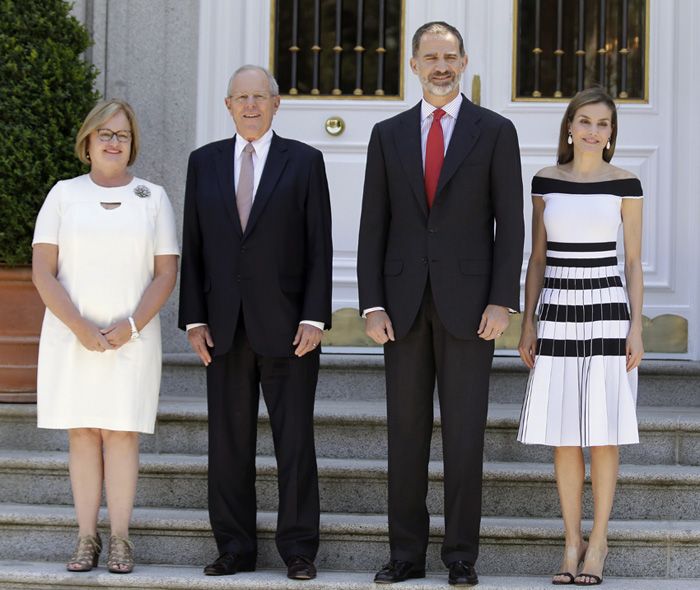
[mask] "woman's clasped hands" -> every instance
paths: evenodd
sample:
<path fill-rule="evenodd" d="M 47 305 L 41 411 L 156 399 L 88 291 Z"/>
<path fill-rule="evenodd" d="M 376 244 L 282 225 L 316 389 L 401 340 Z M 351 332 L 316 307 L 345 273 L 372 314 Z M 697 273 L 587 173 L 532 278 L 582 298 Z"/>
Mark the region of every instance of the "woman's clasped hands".
<path fill-rule="evenodd" d="M 116 350 L 131 340 L 131 327 L 127 319 L 123 319 L 116 322 L 105 328 L 99 328 L 96 324 L 86 319 L 77 330 L 76 335 L 81 343 L 87 350 L 99 352 L 103 352 L 107 350 Z"/>

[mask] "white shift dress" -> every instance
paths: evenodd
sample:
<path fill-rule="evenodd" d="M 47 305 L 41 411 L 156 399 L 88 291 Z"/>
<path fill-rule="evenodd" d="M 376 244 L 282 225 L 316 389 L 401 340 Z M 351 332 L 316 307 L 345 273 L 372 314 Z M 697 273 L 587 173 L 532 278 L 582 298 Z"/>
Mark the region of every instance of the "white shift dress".
<path fill-rule="evenodd" d="M 173 209 L 163 187 L 135 177 L 127 186 L 109 188 L 96 185 L 87 174 L 73 179 L 58 182 L 49 192 L 37 218 L 33 242 L 58 245 L 58 279 L 82 316 L 103 328 L 132 315 L 154 275 L 154 255 L 179 255 Z M 40 340 L 38 368 L 38 427 L 64 429 L 85 427 L 151 433 L 154 429 L 161 375 L 161 344 L 160 321 L 157 315 L 141 330 L 139 339 L 127 343 L 118 349 L 96 352 L 85 349 L 69 328 L 47 309 L 45 313 Z M 102 202 L 122 204 L 115 209 L 104 209 Z"/>
<path fill-rule="evenodd" d="M 547 258 L 543 286 L 539 299 L 535 366 L 530 373 L 521 414 L 518 440 L 524 443 L 557 446 L 590 446 L 631 444 L 639 442 L 636 413 L 637 371 L 626 372 L 626 339 L 629 329 L 629 311 L 626 293 L 618 270 L 617 239 L 621 221 L 622 198 L 642 198 L 642 186 L 636 178 L 593 183 L 580 183 L 536 177 L 532 181 L 532 194 L 545 199 L 544 222 L 547 238 Z"/>

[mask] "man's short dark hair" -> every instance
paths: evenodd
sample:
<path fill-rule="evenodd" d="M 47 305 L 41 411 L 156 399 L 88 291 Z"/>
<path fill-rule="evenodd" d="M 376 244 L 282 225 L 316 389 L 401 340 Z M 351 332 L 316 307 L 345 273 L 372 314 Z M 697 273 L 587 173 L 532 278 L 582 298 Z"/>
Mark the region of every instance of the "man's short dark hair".
<path fill-rule="evenodd" d="M 455 36 L 459 43 L 459 50 L 460 56 L 465 56 L 465 51 L 463 39 L 459 31 L 454 27 L 443 21 L 433 21 L 425 24 L 417 29 L 412 39 L 412 54 L 414 58 L 417 55 L 421 39 L 424 34 L 443 34 L 441 35 L 451 34 Z"/>

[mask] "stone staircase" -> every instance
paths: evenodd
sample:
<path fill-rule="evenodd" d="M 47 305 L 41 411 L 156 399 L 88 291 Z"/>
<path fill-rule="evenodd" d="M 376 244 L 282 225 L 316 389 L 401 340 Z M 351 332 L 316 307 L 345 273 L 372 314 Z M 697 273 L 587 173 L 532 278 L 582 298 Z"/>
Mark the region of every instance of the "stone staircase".
<path fill-rule="evenodd" d="M 204 399 L 204 373 L 191 354 L 166 354 L 162 396 L 155 435 L 142 437 L 141 475 L 131 531 L 137 550 L 137 568 L 132 576 L 110 576 L 103 567 L 86 574 L 68 574 L 62 564 L 72 549 L 76 532 L 67 468 L 67 438 L 64 431 L 36 430 L 34 405 L 0 405 L 0 588 L 299 588 L 301 583 L 287 580 L 274 546 L 277 486 L 271 438 L 264 408 L 260 411 L 257 461 L 260 553 L 257 573 L 216 579 L 201 576 L 201 567 L 216 554 L 206 510 L 206 407 Z M 640 444 L 622 448 L 619 486 L 610 527 L 610 554 L 606 568 L 607 588 L 700 589 L 700 362 L 648 361 L 641 370 L 639 398 Z M 316 439 L 320 478 L 322 539 L 317 563 L 321 573 L 316 581 L 301 584 L 307 589 L 374 588 L 371 575 L 389 556 L 386 514 L 386 423 L 382 356 L 323 354 L 316 406 Z M 482 588 L 531 590 L 550 587 L 548 575 L 558 566 L 563 536 L 549 449 L 518 444 L 515 439 L 526 374 L 518 359 L 495 359 L 486 439 L 481 556 L 478 563 Z M 446 572 L 438 557 L 444 524 L 439 412 L 436 406 L 428 501 L 432 516 L 427 568 L 434 573 L 424 580 L 401 584 L 401 588 L 446 587 Z M 586 516 L 590 516 L 590 489 L 586 490 Z"/>

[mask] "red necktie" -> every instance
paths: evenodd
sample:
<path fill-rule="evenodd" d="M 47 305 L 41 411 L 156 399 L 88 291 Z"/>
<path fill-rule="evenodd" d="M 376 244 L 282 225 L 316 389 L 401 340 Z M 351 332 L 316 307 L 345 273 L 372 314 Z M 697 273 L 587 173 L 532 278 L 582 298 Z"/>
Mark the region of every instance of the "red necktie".
<path fill-rule="evenodd" d="M 425 168 L 424 181 L 428 207 L 431 208 L 435 198 L 439 178 L 444 159 L 444 139 L 442 126 L 440 121 L 446 112 L 439 108 L 433 112 L 433 120 L 428 134 L 425 159 Z"/>

